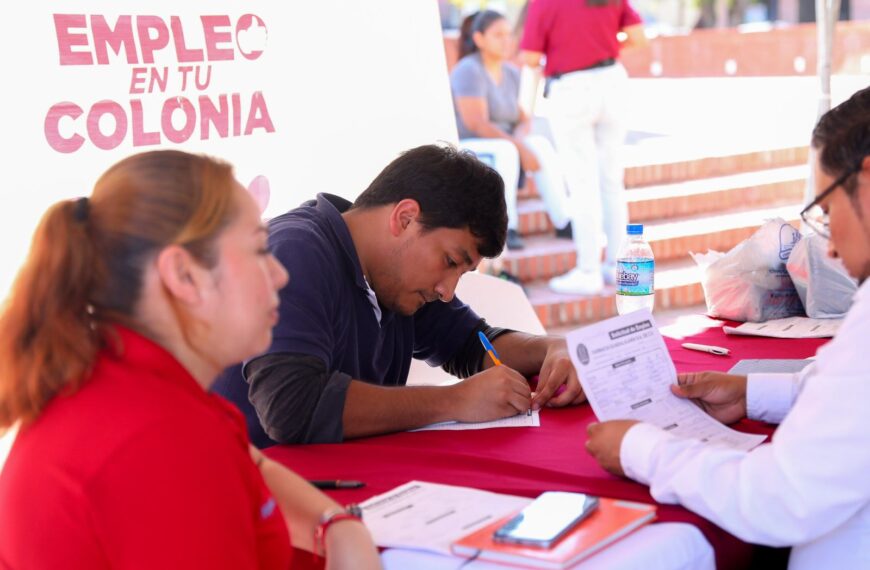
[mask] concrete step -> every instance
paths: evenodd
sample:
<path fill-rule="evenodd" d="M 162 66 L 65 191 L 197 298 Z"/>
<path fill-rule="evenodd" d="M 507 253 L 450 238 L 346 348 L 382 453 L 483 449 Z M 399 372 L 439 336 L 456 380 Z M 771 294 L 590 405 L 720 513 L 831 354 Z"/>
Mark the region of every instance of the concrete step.
<path fill-rule="evenodd" d="M 726 211 L 737 208 L 778 206 L 801 202 L 803 198 L 808 170 L 806 165 L 800 165 L 668 184 L 635 188 L 627 192 L 629 219 L 636 223 L 644 223 L 658 219 L 687 216 Z M 519 229 L 522 235 L 552 233 L 554 229 L 544 207 L 544 202 L 539 198 L 526 198 L 518 201 Z"/>
<path fill-rule="evenodd" d="M 536 281 L 525 286 L 526 292 L 539 318 L 546 329 L 577 326 L 616 316 L 615 291 L 614 287 L 608 287 L 599 295 L 589 296 L 560 294 L 550 290 L 545 281 Z M 703 290 L 700 283 L 701 272 L 694 262 L 687 258 L 663 263 L 657 263 L 655 276 L 656 286 L 656 296 L 655 311 L 676 309 L 701 305 L 704 301 Z"/>
<path fill-rule="evenodd" d="M 727 251 L 751 235 L 765 220 L 780 217 L 791 222 L 797 222 L 802 202 L 795 202 L 784 206 L 741 210 L 717 215 L 701 215 L 657 221 L 645 224 L 645 237 L 652 247 L 657 263 L 686 258 L 689 251 L 700 252 L 710 249 Z M 576 252 L 572 241 L 543 235 L 533 235 L 524 238 L 526 247 L 521 250 L 506 250 L 500 257 L 493 260 L 485 260 L 480 264 L 483 271 L 497 273 L 503 269 L 516 276 L 524 283 L 547 279 L 565 272 L 576 266 Z"/>

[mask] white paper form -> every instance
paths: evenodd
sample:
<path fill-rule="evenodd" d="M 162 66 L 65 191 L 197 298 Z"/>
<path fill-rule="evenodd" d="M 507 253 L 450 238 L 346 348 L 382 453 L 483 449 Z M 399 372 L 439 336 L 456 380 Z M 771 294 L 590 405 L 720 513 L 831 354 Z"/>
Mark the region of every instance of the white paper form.
<path fill-rule="evenodd" d="M 676 383 L 676 371 L 665 344 L 650 312 L 645 309 L 616 317 L 570 332 L 567 338 L 570 354 L 586 395 L 597 417 L 602 421 L 617 419 L 633 419 L 650 423 L 681 437 L 690 438 L 739 449 L 748 450 L 764 441 L 765 436 L 745 434 L 731 429 L 715 420 L 690 401 L 678 398 L 670 392 L 669 385 Z"/>
<path fill-rule="evenodd" d="M 540 427 L 540 420 L 539 411 L 535 410 L 530 414 L 524 413 L 496 420 L 481 422 L 465 422 L 449 421 L 432 424 L 410 431 L 447 430 L 453 430 L 457 431 L 485 429 L 507 427 Z"/>
<path fill-rule="evenodd" d="M 388 492 L 371 498 L 360 504 L 364 521 L 377 546 L 419 549 L 446 554 L 450 554 L 450 545 L 460 538 L 490 523 L 520 510 L 533 501 L 529 498 L 498 494 L 476 489 L 416 481 L 411 481 Z"/>
<path fill-rule="evenodd" d="M 736 327 L 724 326 L 723 330 L 728 334 L 760 336 L 778 338 L 827 338 L 835 335 L 843 319 L 817 319 L 805 317 L 788 317 L 790 318 L 777 319 L 759 323 L 744 323 Z"/>

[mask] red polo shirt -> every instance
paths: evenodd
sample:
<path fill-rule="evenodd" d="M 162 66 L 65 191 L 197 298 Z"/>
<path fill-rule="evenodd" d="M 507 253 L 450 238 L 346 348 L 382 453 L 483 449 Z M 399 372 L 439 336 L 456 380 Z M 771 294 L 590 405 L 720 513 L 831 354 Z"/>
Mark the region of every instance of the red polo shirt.
<path fill-rule="evenodd" d="M 623 28 L 642 23 L 640 16 L 636 13 L 627 0 L 616 0 L 602 6 L 589 6 L 585 0 L 531 0 L 529 6 L 520 49 L 546 54 L 545 76 L 549 76 L 587 68 L 602 60 L 619 57 L 619 44 L 615 34 Z"/>
<path fill-rule="evenodd" d="M 0 479 L 0 567 L 17 569 L 153 569 L 196 568 L 223 569 L 288 568 L 291 552 L 287 527 L 248 452 L 244 420 L 236 410 L 217 396 L 207 394 L 187 371 L 162 347 L 131 331 L 119 328 L 123 351 L 119 357 L 107 349 L 101 353 L 87 382 L 74 395 L 55 397 L 35 423 L 20 430 Z"/>

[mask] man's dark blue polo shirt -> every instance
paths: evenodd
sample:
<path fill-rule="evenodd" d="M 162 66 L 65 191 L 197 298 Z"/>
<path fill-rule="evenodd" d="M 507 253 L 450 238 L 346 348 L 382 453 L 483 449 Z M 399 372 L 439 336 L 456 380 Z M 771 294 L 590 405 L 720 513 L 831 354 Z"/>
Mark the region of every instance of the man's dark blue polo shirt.
<path fill-rule="evenodd" d="M 346 394 L 351 378 L 388 386 L 400 386 L 406 383 L 412 356 L 426 361 L 433 366 L 443 365 L 460 349 L 482 320 L 456 297 L 450 303 L 430 302 L 412 316 L 403 316 L 379 307 L 380 323 L 376 315 L 373 293 L 366 283 L 351 235 L 341 215 L 352 204 L 343 198 L 319 193 L 317 199 L 272 220 L 269 225 L 269 248 L 289 272 L 289 283 L 280 293 L 280 319 L 273 332 L 273 342 L 267 354 L 277 362 L 278 355 L 307 355 L 325 363 L 326 381 L 319 388 L 313 413 L 308 414 L 308 425 L 294 426 L 299 440 L 307 442 L 341 441 L 342 437 L 342 416 Z M 248 387 L 238 366 L 226 370 L 213 389 L 234 401 L 246 414 L 252 441 L 259 444 L 266 443 L 256 412 L 248 400 Z M 287 407 L 293 403 L 283 401 L 280 389 L 269 406 Z M 287 389 L 285 397 L 290 398 L 298 391 Z M 260 417 L 268 417 L 267 410 L 260 409 Z M 297 414 L 304 423 L 306 414 Z"/>

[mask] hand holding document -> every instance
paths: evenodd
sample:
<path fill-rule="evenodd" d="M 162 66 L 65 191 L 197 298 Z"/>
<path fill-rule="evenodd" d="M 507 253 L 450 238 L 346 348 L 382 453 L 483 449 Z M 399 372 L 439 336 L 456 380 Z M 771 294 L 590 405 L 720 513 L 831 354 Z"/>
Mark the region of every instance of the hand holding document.
<path fill-rule="evenodd" d="M 748 450 L 760 444 L 765 436 L 740 433 L 721 424 L 691 402 L 677 397 L 670 392 L 670 385 L 676 383 L 676 371 L 663 339 L 656 326 L 651 313 L 645 309 L 597 323 L 569 333 L 567 339 L 571 358 L 576 368 L 585 393 L 599 420 L 632 419 L 647 422 L 680 436 L 740 449 Z"/>

